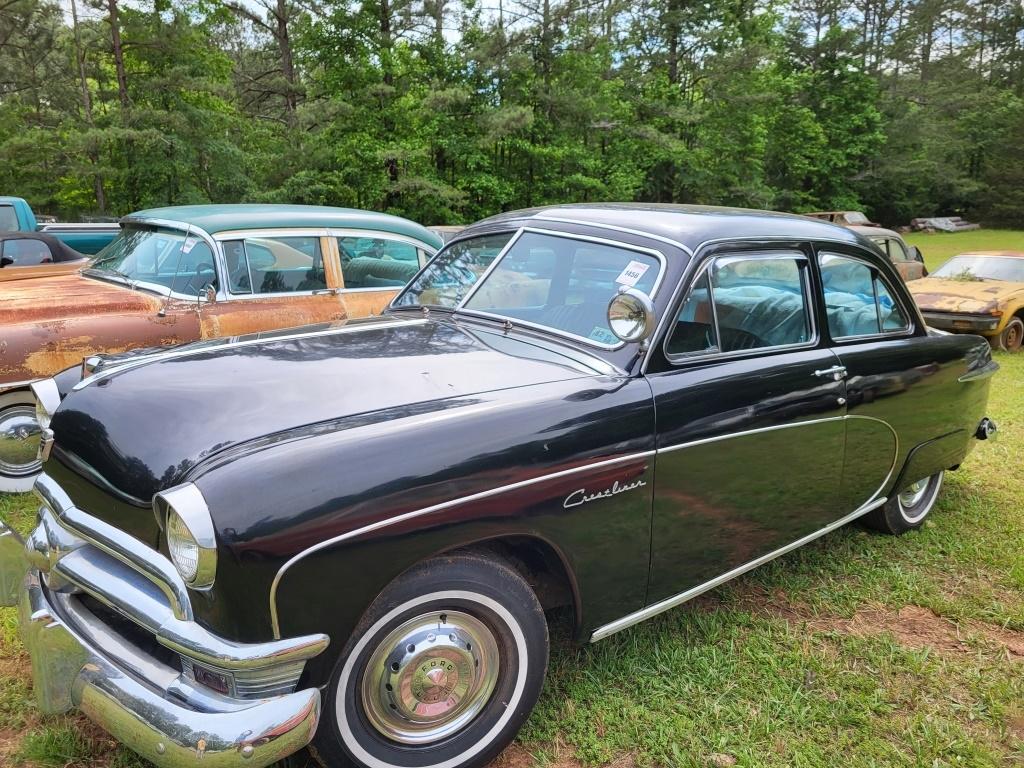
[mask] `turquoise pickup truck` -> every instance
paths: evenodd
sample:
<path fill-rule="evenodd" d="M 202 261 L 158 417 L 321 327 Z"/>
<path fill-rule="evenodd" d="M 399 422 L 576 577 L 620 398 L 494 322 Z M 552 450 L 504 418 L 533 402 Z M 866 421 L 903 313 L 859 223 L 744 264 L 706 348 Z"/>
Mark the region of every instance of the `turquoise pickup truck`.
<path fill-rule="evenodd" d="M 119 230 L 118 223 L 86 224 L 52 223 L 39 224 L 33 211 L 26 200 L 18 197 L 0 196 L 0 234 L 8 232 L 46 232 L 74 250 L 87 255 L 96 254 L 115 238 Z"/>

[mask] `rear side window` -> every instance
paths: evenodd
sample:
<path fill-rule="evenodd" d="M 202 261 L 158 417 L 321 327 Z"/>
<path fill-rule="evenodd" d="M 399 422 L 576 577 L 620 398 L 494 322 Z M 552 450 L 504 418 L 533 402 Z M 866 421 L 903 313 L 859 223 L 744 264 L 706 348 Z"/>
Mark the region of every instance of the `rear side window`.
<path fill-rule="evenodd" d="M 53 256 L 48 245 L 40 240 L 28 239 L 12 239 L 2 243 L 2 256 L 13 260 L 12 266 L 25 266 L 36 265 L 53 262 Z"/>
<path fill-rule="evenodd" d="M 19 231 L 19 227 L 16 213 L 12 205 L 0 205 L 0 232 L 14 232 Z"/>
<path fill-rule="evenodd" d="M 908 315 L 896 299 L 894 293 L 874 267 L 864 262 L 843 255 L 823 253 L 819 258 L 830 335 L 835 339 L 903 332 L 909 329 Z"/>
<path fill-rule="evenodd" d="M 391 288 L 404 286 L 415 276 L 420 267 L 418 250 L 414 245 L 385 238 L 361 237 L 337 237 L 341 261 L 342 273 L 346 289 L 365 288 Z"/>
<path fill-rule="evenodd" d="M 807 273 L 808 265 L 805 255 L 796 252 L 783 254 L 757 254 L 716 258 L 691 287 L 678 312 L 675 327 L 667 340 L 666 353 L 671 359 L 712 352 L 728 353 L 806 344 L 813 340 Z"/>
<path fill-rule="evenodd" d="M 326 278 L 319 237 L 315 236 L 297 237 L 257 237 L 228 241 L 223 244 L 227 270 L 227 282 L 229 291 L 235 294 L 265 294 L 303 292 L 327 288 Z"/>

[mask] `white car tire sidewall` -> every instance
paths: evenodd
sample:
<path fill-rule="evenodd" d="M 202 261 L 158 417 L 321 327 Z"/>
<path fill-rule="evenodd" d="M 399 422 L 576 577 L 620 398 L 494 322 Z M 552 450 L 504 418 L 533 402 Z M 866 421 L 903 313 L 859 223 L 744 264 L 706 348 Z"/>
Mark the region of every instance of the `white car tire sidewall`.
<path fill-rule="evenodd" d="M 428 594 L 408 601 L 390 611 L 377 621 L 362 636 L 352 649 L 342 668 L 337 688 L 339 694 L 335 697 L 333 714 L 344 744 L 356 760 L 369 768 L 407 768 L 401 765 L 387 762 L 369 753 L 353 734 L 349 722 L 349 717 L 356 715 L 346 711 L 346 696 L 342 693 L 356 683 L 356 662 L 362 657 L 367 645 L 391 622 L 398 616 L 419 606 L 436 601 L 455 600 L 479 603 L 501 618 L 514 639 L 518 656 L 518 666 L 514 688 L 503 714 L 483 738 L 479 739 L 473 747 L 464 751 L 457 757 L 428 765 L 422 768 L 456 768 L 471 761 L 474 756 L 488 747 L 502 732 L 517 711 L 525 688 L 529 670 L 529 649 L 521 627 L 506 608 L 486 595 L 462 590 L 448 590 Z"/>

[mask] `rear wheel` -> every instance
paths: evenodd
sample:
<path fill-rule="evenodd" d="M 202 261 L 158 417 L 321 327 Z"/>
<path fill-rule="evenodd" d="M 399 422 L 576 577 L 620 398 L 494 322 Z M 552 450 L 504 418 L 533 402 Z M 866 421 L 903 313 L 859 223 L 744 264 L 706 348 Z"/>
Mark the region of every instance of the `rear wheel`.
<path fill-rule="evenodd" d="M 335 669 L 324 704 L 324 714 L 310 750 L 319 762 L 331 768 L 474 768 L 488 763 L 512 740 L 536 702 L 543 683 L 548 657 L 547 625 L 537 597 L 519 574 L 503 563 L 473 554 L 461 554 L 428 560 L 399 577 L 374 602 L 349 641 Z"/>
<path fill-rule="evenodd" d="M 36 418 L 34 397 L 27 389 L 0 394 L 0 492 L 18 492 L 31 490 L 35 477 L 41 469 L 41 462 L 37 459 L 41 431 Z"/>
<path fill-rule="evenodd" d="M 1024 341 L 1024 321 L 1017 317 L 1013 317 L 1009 322 L 1002 332 L 997 338 L 997 345 L 1000 350 L 1011 352 L 1016 352 L 1020 350 Z"/>
<path fill-rule="evenodd" d="M 864 523 L 870 527 L 886 533 L 898 535 L 921 527 L 933 508 L 941 490 L 944 473 L 940 472 L 934 475 L 911 483 L 883 505 L 864 516 Z"/>

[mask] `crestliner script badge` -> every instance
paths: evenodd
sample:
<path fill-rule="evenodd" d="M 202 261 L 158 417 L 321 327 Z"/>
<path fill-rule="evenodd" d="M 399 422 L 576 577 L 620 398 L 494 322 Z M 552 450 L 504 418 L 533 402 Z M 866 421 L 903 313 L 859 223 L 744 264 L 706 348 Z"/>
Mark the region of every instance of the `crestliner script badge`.
<path fill-rule="evenodd" d="M 591 493 L 587 493 L 586 489 L 582 488 L 573 492 L 567 496 L 563 503 L 563 508 L 570 508 L 604 498 L 609 498 L 619 494 L 645 486 L 646 482 L 642 480 L 638 480 L 632 483 L 620 485 L 618 481 L 613 482 L 613 485 L 609 488 Z"/>

